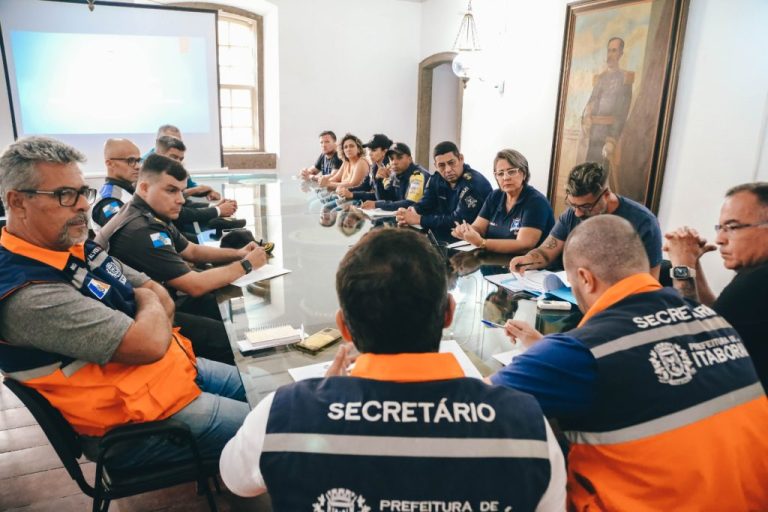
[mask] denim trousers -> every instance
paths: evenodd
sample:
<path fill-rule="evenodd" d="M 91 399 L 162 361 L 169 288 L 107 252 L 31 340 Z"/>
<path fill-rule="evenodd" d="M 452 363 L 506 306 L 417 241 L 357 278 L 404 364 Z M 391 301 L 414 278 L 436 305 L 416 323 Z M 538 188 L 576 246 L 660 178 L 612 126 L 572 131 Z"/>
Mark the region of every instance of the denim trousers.
<path fill-rule="evenodd" d="M 197 374 L 196 382 L 203 392 L 189 404 L 171 417 L 187 425 L 196 439 L 201 458 L 218 458 L 227 441 L 235 434 L 244 421 L 250 409 L 246 401 L 245 392 L 237 367 L 197 357 Z M 132 466 L 191 460 L 191 452 L 186 444 L 181 444 L 164 436 L 153 436 L 139 441 L 125 443 L 109 457 L 108 468 L 128 468 Z M 83 446 L 87 456 L 92 451 Z"/>

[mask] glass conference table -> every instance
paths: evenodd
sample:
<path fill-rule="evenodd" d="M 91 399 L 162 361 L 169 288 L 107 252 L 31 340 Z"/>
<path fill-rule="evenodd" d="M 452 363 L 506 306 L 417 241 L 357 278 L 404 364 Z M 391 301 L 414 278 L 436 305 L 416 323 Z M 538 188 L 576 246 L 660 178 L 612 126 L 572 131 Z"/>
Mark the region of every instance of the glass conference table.
<path fill-rule="evenodd" d="M 244 355 L 237 349 L 237 341 L 246 339 L 246 332 L 280 325 L 303 326 L 306 333 L 311 334 L 327 327 L 335 327 L 335 315 L 338 305 L 335 287 L 335 275 L 340 258 L 373 226 L 370 220 L 354 211 L 341 211 L 333 218 L 321 219 L 322 203 L 316 189 L 299 180 L 270 173 L 205 177 L 204 182 L 221 188 L 225 197 L 238 200 L 237 217 L 246 219 L 255 236 L 276 243 L 270 264 L 291 270 L 289 274 L 241 288 L 230 286 L 218 291 L 219 305 L 251 407 L 279 386 L 293 382 L 288 369 L 332 360 L 339 344 L 332 345 L 315 355 L 303 352 L 291 345 L 267 349 Z M 486 281 L 484 275 L 505 273 L 510 256 L 447 251 L 447 264 L 450 271 L 449 288 L 457 303 L 454 321 L 443 333 L 443 339 L 455 339 L 482 375 L 488 375 L 502 367 L 492 356 L 515 348 L 501 329 L 483 327 L 481 319 L 502 323 L 515 314 L 521 297 Z M 570 311 L 547 311 L 536 314 L 536 328 L 544 333 L 557 332 L 574 327 L 581 315 L 575 307 Z"/>

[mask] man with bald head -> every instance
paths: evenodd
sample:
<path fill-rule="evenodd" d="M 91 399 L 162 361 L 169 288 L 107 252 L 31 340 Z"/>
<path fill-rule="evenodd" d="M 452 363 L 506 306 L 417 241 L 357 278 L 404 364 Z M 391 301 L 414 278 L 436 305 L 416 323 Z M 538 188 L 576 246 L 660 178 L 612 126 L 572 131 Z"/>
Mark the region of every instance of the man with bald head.
<path fill-rule="evenodd" d="M 96 201 L 91 209 L 91 217 L 97 230 L 108 222 L 133 195 L 138 177 L 140 165 L 142 161 L 139 148 L 130 140 L 119 138 L 109 138 L 104 145 L 104 158 L 107 171 L 107 177 L 105 182 L 99 190 Z"/>
<path fill-rule="evenodd" d="M 574 229 L 563 247 L 565 269 L 584 317 L 575 330 L 543 336 L 524 322 L 507 321 L 506 332 L 530 348 L 490 378 L 490 382 L 530 393 L 537 398 L 546 415 L 556 418 L 570 443 L 568 490 L 569 510 L 701 510 L 717 504 L 732 510 L 768 510 L 768 440 L 763 432 L 768 420 L 768 401 L 759 382 L 751 360 L 738 333 L 712 309 L 681 297 L 673 288 L 663 288 L 650 274 L 649 261 L 638 233 L 628 221 L 612 214 L 587 219 Z"/>

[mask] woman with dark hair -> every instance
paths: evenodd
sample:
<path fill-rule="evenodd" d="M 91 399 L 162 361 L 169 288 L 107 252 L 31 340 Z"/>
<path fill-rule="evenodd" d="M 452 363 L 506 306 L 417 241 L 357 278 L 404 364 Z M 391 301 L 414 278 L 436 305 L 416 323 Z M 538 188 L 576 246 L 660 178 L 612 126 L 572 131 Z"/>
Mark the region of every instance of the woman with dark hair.
<path fill-rule="evenodd" d="M 364 151 L 362 143 L 360 139 L 354 135 L 348 133 L 342 139 L 338 149 L 339 155 L 343 162 L 340 168 L 329 175 L 322 177 L 319 182 L 320 186 L 326 187 L 330 190 L 334 190 L 341 185 L 346 188 L 358 186 L 363 180 L 367 174 L 370 166 L 364 156 Z"/>
<path fill-rule="evenodd" d="M 527 160 L 520 152 L 510 149 L 505 149 L 498 152 L 494 160 L 494 174 L 499 188 L 489 195 L 475 221 L 471 224 L 457 224 L 451 233 L 454 237 L 467 241 L 478 247 L 492 252 L 518 254 L 524 253 L 537 246 L 546 238 L 554 224 L 553 211 L 546 197 L 528 184 L 530 174 Z"/>

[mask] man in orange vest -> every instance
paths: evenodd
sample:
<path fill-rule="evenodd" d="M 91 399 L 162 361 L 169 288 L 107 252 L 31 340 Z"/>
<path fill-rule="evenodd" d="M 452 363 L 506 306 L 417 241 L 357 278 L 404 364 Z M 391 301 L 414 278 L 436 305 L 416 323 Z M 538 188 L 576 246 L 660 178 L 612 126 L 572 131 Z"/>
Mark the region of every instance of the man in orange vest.
<path fill-rule="evenodd" d="M 507 321 L 506 332 L 530 347 L 490 379 L 492 383 L 506 386 L 535 395 L 547 416 L 556 418 L 571 444 L 568 459 L 568 498 L 571 511 L 625 510 L 634 512 L 668 510 L 768 510 L 768 439 L 764 431 L 768 421 L 768 402 L 748 353 L 737 331 L 711 308 L 682 298 L 675 289 L 663 288 L 649 273 L 649 262 L 638 234 L 626 220 L 613 215 L 600 215 L 585 221 L 573 231 L 565 243 L 565 269 L 584 318 L 573 331 L 544 337 L 525 322 Z"/>
<path fill-rule="evenodd" d="M 172 418 L 186 423 L 197 438 L 202 456 L 215 458 L 249 413 L 243 387 L 235 367 L 195 357 L 188 340 L 172 327 L 174 304 L 163 287 L 112 257 L 87 238 L 87 212 L 97 193 L 86 185 L 78 165 L 85 158 L 79 151 L 58 141 L 41 137 L 31 137 L 12 144 L 0 158 L 0 191 L 8 212 L 8 222 L 0 237 L 0 351 L 0 369 L 6 378 L 15 379 L 39 391 L 67 420 L 81 436 L 85 455 L 94 458 L 100 437 L 115 426 Z M 127 467 L 136 463 L 169 462 L 186 458 L 188 450 L 164 439 L 155 438 L 123 446 L 109 463 L 111 467 Z"/>

